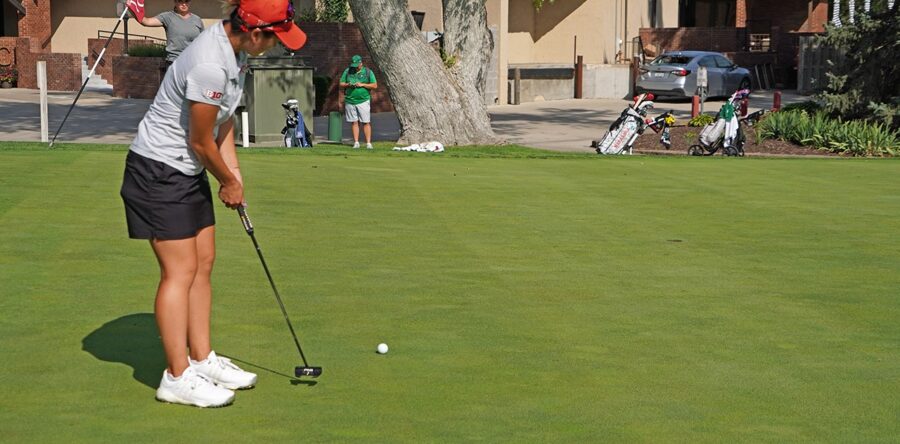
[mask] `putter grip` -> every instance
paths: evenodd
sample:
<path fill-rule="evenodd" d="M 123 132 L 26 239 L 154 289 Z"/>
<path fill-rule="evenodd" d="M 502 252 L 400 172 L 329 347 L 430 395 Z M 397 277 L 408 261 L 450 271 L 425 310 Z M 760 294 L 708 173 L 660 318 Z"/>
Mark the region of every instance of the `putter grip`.
<path fill-rule="evenodd" d="M 252 234 L 254 230 L 253 226 L 246 212 L 245 208 L 242 206 L 238 208 L 238 212 L 243 226 L 245 230 L 248 234 Z"/>

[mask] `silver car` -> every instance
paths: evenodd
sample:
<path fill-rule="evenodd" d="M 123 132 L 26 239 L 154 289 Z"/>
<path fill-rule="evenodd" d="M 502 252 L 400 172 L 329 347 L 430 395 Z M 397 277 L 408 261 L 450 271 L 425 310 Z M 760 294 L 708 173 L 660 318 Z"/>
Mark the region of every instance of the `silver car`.
<path fill-rule="evenodd" d="M 749 89 L 751 84 L 750 73 L 747 69 L 739 67 L 720 53 L 703 51 L 674 51 L 663 53 L 648 64 L 642 65 L 636 84 L 637 93 L 650 92 L 657 96 L 680 97 L 691 97 L 697 93 L 697 77 L 700 66 L 705 66 L 707 70 L 708 92 L 708 97 L 725 97 L 729 96 L 738 89 Z"/>

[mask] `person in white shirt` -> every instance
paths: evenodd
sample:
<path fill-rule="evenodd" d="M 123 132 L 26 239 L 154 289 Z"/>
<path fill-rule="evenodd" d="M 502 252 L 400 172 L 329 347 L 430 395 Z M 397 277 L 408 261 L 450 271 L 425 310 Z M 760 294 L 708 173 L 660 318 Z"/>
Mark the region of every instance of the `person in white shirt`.
<path fill-rule="evenodd" d="M 168 365 L 156 394 L 157 400 L 203 407 L 216 407 L 230 404 L 234 398 L 232 390 L 250 388 L 256 384 L 257 376 L 241 369 L 227 359 L 216 355 L 210 341 L 211 285 L 210 279 L 215 255 L 215 223 L 212 195 L 206 171 L 212 172 L 220 185 L 217 197 L 231 210 L 244 205 L 244 190 L 234 142 L 233 114 L 242 97 L 247 54 L 262 54 L 280 41 L 288 48 L 297 50 L 306 42 L 306 36 L 293 22 L 294 11 L 290 0 L 231 0 L 234 9 L 229 18 L 210 27 L 189 45 L 168 70 L 153 103 L 141 122 L 128 154 L 121 193 L 125 206 L 128 229 L 131 238 L 148 240 L 159 264 L 161 276 L 156 295 L 155 314 Z"/>

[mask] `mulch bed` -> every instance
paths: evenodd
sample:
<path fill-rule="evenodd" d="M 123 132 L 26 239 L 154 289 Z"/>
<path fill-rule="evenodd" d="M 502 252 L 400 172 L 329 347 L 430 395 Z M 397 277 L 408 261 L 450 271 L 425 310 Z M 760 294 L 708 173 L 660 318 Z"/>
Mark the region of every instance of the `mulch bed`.
<path fill-rule="evenodd" d="M 698 143 L 699 134 L 702 128 L 698 127 L 678 126 L 672 126 L 670 132 L 672 147 L 667 151 L 659 142 L 660 135 L 649 129 L 635 141 L 634 148 L 634 153 L 657 154 L 687 155 L 687 151 L 690 146 Z M 806 156 L 810 155 L 823 156 L 838 156 L 838 154 L 817 149 L 813 147 L 801 146 L 789 142 L 778 140 L 764 140 L 757 144 L 755 130 L 744 126 L 747 141 L 744 146 L 745 153 L 749 156 L 763 155 L 783 156 L 787 155 Z M 721 150 L 714 154 L 721 155 Z"/>

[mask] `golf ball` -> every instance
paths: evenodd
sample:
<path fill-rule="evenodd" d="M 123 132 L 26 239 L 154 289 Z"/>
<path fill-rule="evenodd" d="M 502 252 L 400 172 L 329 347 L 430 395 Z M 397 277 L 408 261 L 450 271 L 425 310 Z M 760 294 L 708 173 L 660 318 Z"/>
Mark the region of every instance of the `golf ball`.
<path fill-rule="evenodd" d="M 380 354 L 385 354 L 387 353 L 389 349 L 387 344 L 383 343 L 379 343 L 377 347 L 377 352 Z"/>

